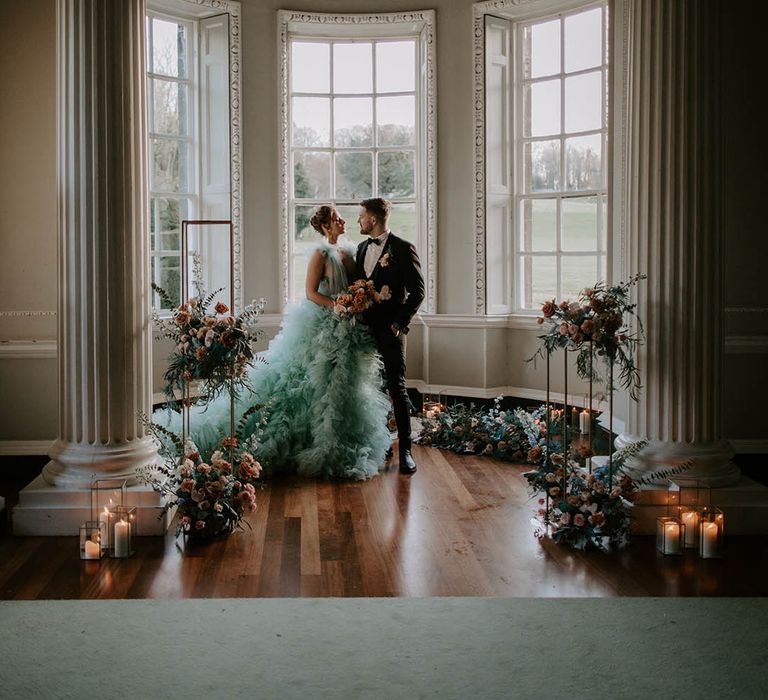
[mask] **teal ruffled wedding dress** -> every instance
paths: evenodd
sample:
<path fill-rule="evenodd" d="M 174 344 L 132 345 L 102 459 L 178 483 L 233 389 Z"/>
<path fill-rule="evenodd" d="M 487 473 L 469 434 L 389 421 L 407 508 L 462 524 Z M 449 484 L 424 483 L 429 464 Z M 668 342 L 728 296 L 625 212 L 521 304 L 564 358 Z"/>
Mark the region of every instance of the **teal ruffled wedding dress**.
<path fill-rule="evenodd" d="M 269 403 L 267 422 L 263 427 L 257 456 L 266 474 L 297 473 L 303 476 L 363 480 L 374 476 L 383 466 L 385 453 L 392 443 L 386 420 L 391 404 L 381 389 L 381 362 L 367 327 L 341 318 L 330 310 L 305 299 L 287 309 L 280 332 L 271 342 L 261 361 L 249 370 L 249 383 L 253 393 L 243 392 L 236 406 L 236 422 L 253 403 Z M 227 392 L 204 408 L 194 407 L 191 418 L 191 436 L 204 458 L 210 455 L 216 444 L 230 431 L 230 402 Z M 326 259 L 325 274 L 317 291 L 331 297 L 345 290 L 349 282 L 338 248 L 342 246 L 354 257 L 355 245 L 340 241 L 334 246 L 322 238 L 317 247 Z M 153 420 L 177 432 L 181 430 L 180 415 L 157 411 Z M 246 426 L 245 437 L 258 429 L 258 415 L 253 415 Z"/>

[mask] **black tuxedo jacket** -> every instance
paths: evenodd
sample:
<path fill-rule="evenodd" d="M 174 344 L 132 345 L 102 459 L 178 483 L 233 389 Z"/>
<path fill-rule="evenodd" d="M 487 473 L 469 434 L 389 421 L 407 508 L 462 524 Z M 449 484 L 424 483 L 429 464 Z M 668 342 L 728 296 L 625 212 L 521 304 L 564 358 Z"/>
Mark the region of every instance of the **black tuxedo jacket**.
<path fill-rule="evenodd" d="M 359 244 L 356 256 L 357 274 L 359 278 L 372 280 L 378 292 L 386 285 L 391 292 L 391 298 L 377 303 L 363 315 L 363 321 L 375 328 L 387 327 L 395 323 L 403 333 L 407 333 L 410 321 L 423 301 L 425 294 L 424 282 L 418 257 L 414 245 L 390 232 L 378 261 L 369 278 L 365 273 L 364 262 L 368 246 L 373 245 L 368 238 Z"/>

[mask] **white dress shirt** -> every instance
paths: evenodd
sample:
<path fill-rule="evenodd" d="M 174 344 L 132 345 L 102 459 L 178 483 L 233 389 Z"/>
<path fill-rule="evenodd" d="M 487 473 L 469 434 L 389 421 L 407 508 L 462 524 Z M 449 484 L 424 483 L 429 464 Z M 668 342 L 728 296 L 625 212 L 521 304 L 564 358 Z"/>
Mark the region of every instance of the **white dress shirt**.
<path fill-rule="evenodd" d="M 375 238 L 371 238 L 372 243 L 370 243 L 367 247 L 364 260 L 364 270 L 367 277 L 370 277 L 386 245 L 386 241 L 390 231 L 388 231 Z M 374 241 L 381 241 L 380 246 L 373 242 Z"/>

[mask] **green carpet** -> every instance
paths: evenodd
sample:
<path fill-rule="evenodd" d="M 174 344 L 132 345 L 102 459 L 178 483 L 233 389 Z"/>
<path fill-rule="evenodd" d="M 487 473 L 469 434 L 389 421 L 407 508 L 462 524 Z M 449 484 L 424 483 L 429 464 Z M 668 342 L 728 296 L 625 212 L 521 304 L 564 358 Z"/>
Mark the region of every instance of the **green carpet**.
<path fill-rule="evenodd" d="M 0 698 L 313 698 L 511 698 L 545 700 L 552 698 L 766 698 L 768 603 L 765 599 L 662 598 L 567 599 L 432 598 L 426 599 L 253 599 L 0 602 Z"/>

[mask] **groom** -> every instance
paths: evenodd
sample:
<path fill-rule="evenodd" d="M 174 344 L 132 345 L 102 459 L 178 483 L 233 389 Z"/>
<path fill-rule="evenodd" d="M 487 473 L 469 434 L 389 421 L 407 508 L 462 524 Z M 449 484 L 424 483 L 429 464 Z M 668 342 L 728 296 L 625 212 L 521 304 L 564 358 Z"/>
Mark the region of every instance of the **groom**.
<path fill-rule="evenodd" d="M 389 291 L 390 296 L 376 304 L 365 314 L 364 320 L 370 327 L 384 365 L 388 391 L 393 404 L 399 443 L 399 471 L 403 474 L 413 474 L 417 468 L 411 454 L 409 401 L 405 383 L 405 336 L 409 329 L 409 324 L 425 296 L 419 258 L 413 245 L 393 234 L 388 227 L 391 204 L 381 197 L 362 200 L 358 221 L 362 235 L 370 236 L 357 247 L 356 261 L 358 278 L 372 280 L 377 291 Z"/>

